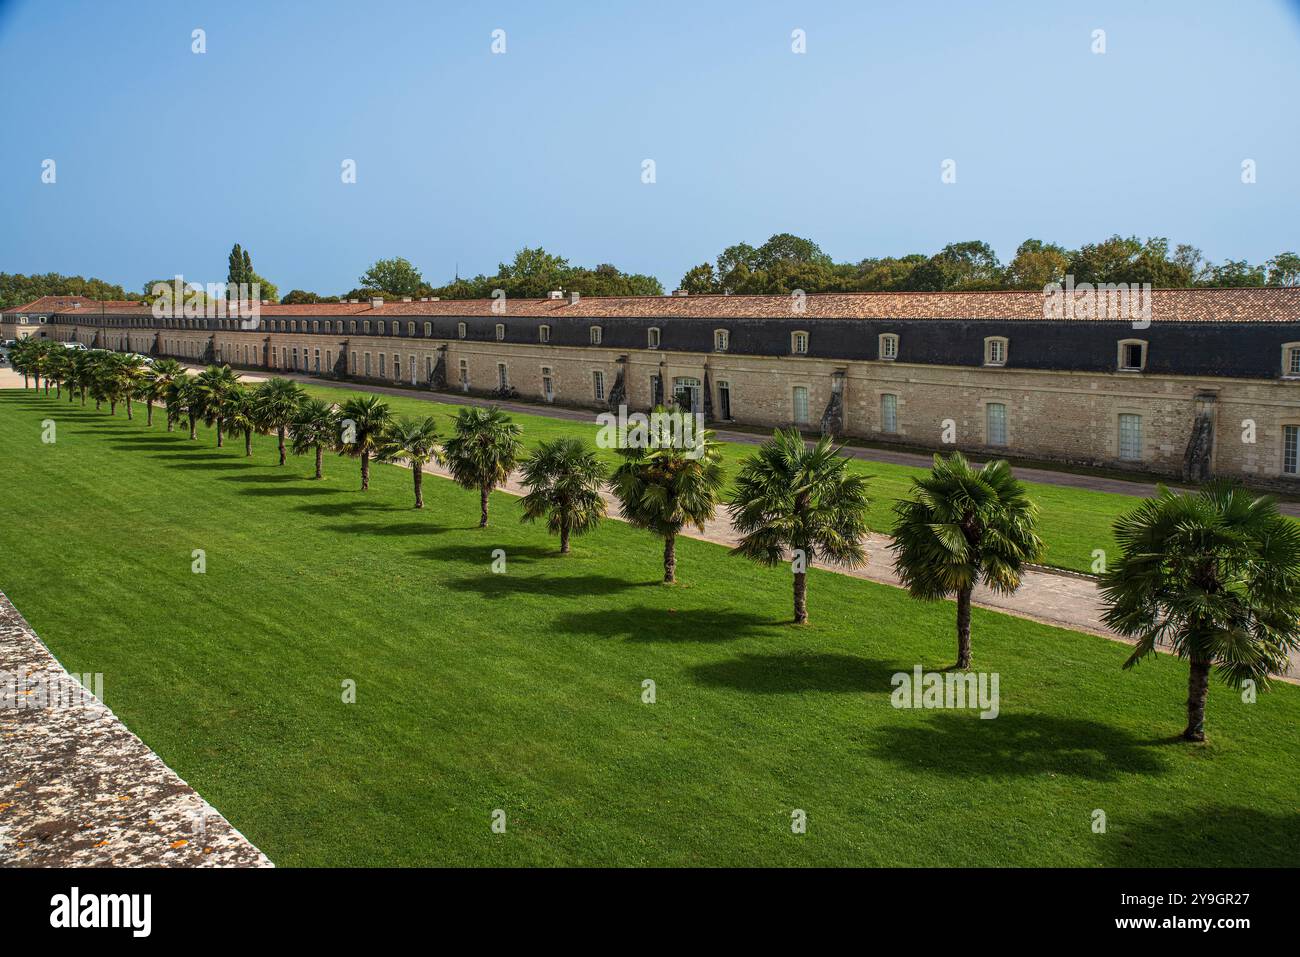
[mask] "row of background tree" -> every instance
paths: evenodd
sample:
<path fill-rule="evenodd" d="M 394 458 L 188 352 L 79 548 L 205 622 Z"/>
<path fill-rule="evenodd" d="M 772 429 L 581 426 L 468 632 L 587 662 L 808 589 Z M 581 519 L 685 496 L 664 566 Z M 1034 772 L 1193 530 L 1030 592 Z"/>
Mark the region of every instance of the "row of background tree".
<path fill-rule="evenodd" d="M 1261 265 L 1238 259 L 1212 264 L 1194 247 L 1183 243 L 1171 249 L 1166 238 L 1113 237 L 1074 250 L 1033 238 L 1023 242 L 1010 263 L 1003 265 L 989 244 L 978 240 L 950 244 L 934 255 L 914 254 L 837 263 L 813 241 L 782 232 L 756 248 L 744 242 L 725 248 L 716 259 L 687 270 L 679 287 L 692 294 L 763 294 L 804 292 L 1036 290 L 1071 275 L 1076 282 L 1150 283 L 1156 288 L 1282 286 L 1300 286 L 1300 255 L 1284 251 Z M 501 288 L 509 298 L 544 298 L 550 290 L 575 291 L 587 296 L 663 296 L 663 286 L 652 276 L 624 272 L 610 264 L 582 268 L 540 247 L 521 249 L 491 276 L 457 277 L 442 287 L 429 284 L 416 266 L 403 257 L 377 260 L 358 280 L 358 286 L 340 295 L 326 295 L 295 288 L 280 298 L 278 287 L 254 271 L 249 251 L 236 243 L 228 259 L 227 283 L 261 283 L 262 298 L 292 304 L 375 298 L 485 299 Z M 45 295 L 83 295 L 93 299 L 151 299 L 156 280 L 146 283 L 141 296 L 102 280 L 50 273 L 35 275 L 0 273 L 0 308 L 12 308 Z"/>

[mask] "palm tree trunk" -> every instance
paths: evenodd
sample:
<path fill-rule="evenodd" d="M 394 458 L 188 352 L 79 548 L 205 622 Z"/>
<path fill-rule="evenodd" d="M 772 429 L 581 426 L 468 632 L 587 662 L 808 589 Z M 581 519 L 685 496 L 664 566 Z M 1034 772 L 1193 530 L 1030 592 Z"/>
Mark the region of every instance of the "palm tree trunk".
<path fill-rule="evenodd" d="M 480 489 L 481 519 L 479 528 L 487 527 L 489 515 L 489 496 L 491 488 L 489 485 L 483 484 Z"/>
<path fill-rule="evenodd" d="M 215 423 L 216 431 L 217 447 L 222 448 L 224 443 L 223 428 L 222 420 L 218 418 Z"/>
<path fill-rule="evenodd" d="M 1211 665 L 1209 661 L 1195 658 L 1191 660 L 1188 687 L 1187 711 L 1188 725 L 1182 735 L 1184 740 L 1200 742 L 1205 740 L 1204 725 L 1206 703 L 1208 695 L 1209 677 Z"/>
<path fill-rule="evenodd" d="M 793 577 L 794 619 L 796 624 L 804 624 L 808 623 L 807 600 L 807 577 L 806 572 L 795 572 Z"/>
<path fill-rule="evenodd" d="M 315 479 L 322 479 L 323 475 L 323 451 L 322 444 L 315 444 Z"/>
<path fill-rule="evenodd" d="M 167 432 L 173 432 L 175 427 L 175 419 L 173 415 L 168 411 L 167 420 Z"/>
<path fill-rule="evenodd" d="M 676 561 L 675 545 L 676 541 L 676 535 L 665 535 L 663 559 L 664 573 L 663 581 L 666 585 L 675 583 Z"/>
<path fill-rule="evenodd" d="M 422 469 L 418 464 L 413 463 L 413 467 L 412 471 L 413 475 L 415 500 L 415 508 L 422 509 L 424 505 L 422 494 L 422 478 L 423 474 Z"/>
<path fill-rule="evenodd" d="M 250 457 L 253 455 L 252 444 L 252 438 L 253 430 L 250 428 L 245 428 L 244 432 L 245 436 L 245 451 L 246 457 Z"/>
<path fill-rule="evenodd" d="M 110 414 L 115 416 L 116 412 L 117 405 L 117 401 L 114 399 L 110 401 Z"/>
<path fill-rule="evenodd" d="M 363 491 L 369 488 L 369 471 L 370 460 L 368 451 L 361 452 L 361 488 Z"/>
<path fill-rule="evenodd" d="M 189 437 L 192 441 L 197 438 L 196 425 L 197 427 L 196 418 L 194 415 L 189 415 Z"/>
<path fill-rule="evenodd" d="M 128 394 L 125 401 L 128 421 L 129 420 L 133 419 L 133 407 L 131 398 Z"/>
<path fill-rule="evenodd" d="M 960 669 L 969 669 L 971 665 L 971 599 L 973 586 L 968 586 L 959 590 L 957 597 L 957 621 L 958 655 L 956 667 Z"/>
<path fill-rule="evenodd" d="M 87 390 L 83 387 L 81 390 L 81 403 L 82 407 L 85 407 L 87 403 Z"/>
<path fill-rule="evenodd" d="M 562 521 L 560 531 L 560 554 L 568 554 L 570 551 L 570 524 L 566 521 Z"/>
<path fill-rule="evenodd" d="M 279 426 L 277 429 L 279 460 L 279 465 L 282 466 L 286 464 L 286 448 L 285 444 L 286 434 L 286 430 L 284 426 Z M 365 472 L 365 468 L 363 463 L 363 477 Z M 363 483 L 363 488 L 366 487 Z"/>
<path fill-rule="evenodd" d="M 147 426 L 152 427 L 153 411 L 153 401 L 149 400 L 147 403 Z"/>

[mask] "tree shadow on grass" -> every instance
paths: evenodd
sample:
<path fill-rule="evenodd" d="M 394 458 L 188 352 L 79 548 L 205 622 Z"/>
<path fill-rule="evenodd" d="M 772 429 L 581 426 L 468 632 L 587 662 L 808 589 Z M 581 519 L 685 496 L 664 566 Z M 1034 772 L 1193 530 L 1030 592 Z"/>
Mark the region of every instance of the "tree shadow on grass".
<path fill-rule="evenodd" d="M 1114 810 L 1109 811 L 1107 834 L 1097 836 L 1106 867 L 1293 867 L 1300 858 L 1300 813 L 1272 813 L 1251 808 L 1216 805 L 1176 813 L 1158 812 L 1136 820 L 1127 820 Z"/>
<path fill-rule="evenodd" d="M 486 535 L 482 543 L 471 546 L 461 545 L 438 546 L 414 551 L 415 556 L 438 562 L 481 567 L 484 573 L 495 579 L 509 578 L 508 571 L 511 564 L 527 565 L 546 560 L 560 561 L 564 558 L 558 552 L 558 547 L 526 545 L 509 546 Z M 492 552 L 501 548 L 505 553 L 507 573 L 503 574 L 492 574 L 490 567 L 494 559 Z M 477 524 L 458 528 L 451 526 L 442 526 L 438 531 L 479 531 Z"/>
<path fill-rule="evenodd" d="M 317 484 L 298 486 L 281 486 L 251 487 L 241 490 L 241 494 L 245 495 L 267 497 L 313 496 L 342 494 L 344 490 Z"/>
<path fill-rule="evenodd" d="M 294 505 L 295 510 L 330 518 L 337 518 L 352 514 L 368 512 L 394 512 L 407 510 L 385 503 L 352 499 L 348 501 L 337 501 L 330 503 Z M 340 492 L 354 491 L 359 495 L 363 494 L 354 489 L 339 489 Z"/>
<path fill-rule="evenodd" d="M 400 522 L 376 523 L 356 522 L 349 524 L 326 526 L 326 530 L 351 535 L 389 537 L 443 534 L 450 529 L 433 524 L 434 520 L 431 516 L 428 522 Z M 415 512 L 413 508 L 407 511 Z"/>
<path fill-rule="evenodd" d="M 177 469 L 194 470 L 224 470 L 243 469 L 249 466 L 243 461 L 232 461 L 218 454 L 210 455 L 195 454 L 186 456 L 177 455 L 169 456 L 154 456 L 158 458 L 169 459 L 165 467 Z M 174 461 L 178 459 L 193 459 L 197 461 Z"/>
<path fill-rule="evenodd" d="M 279 484 L 297 482 L 314 481 L 302 475 L 282 471 L 278 472 L 252 473 L 220 477 L 222 481 L 252 484 Z M 244 459 L 243 464 L 253 467 L 279 468 L 269 463 L 252 461 Z"/>
<path fill-rule="evenodd" d="M 482 565 L 482 574 L 464 578 L 451 583 L 449 587 L 459 592 L 472 592 L 489 599 L 501 598 L 524 594 L 560 598 L 569 598 L 612 594 L 643 586 L 641 584 L 606 575 L 578 575 L 567 577 L 524 576 L 490 573 L 490 556 L 474 563 Z"/>
<path fill-rule="evenodd" d="M 800 693 L 804 692 L 857 693 L 889 691 L 891 675 L 898 670 L 894 663 L 863 658 L 844 654 L 792 651 L 774 654 L 744 654 L 734 659 L 695 666 L 690 671 L 700 684 L 762 694 Z"/>
<path fill-rule="evenodd" d="M 121 437 L 117 437 L 110 445 L 112 449 L 120 451 L 133 452 L 149 451 L 158 452 L 175 452 L 185 447 L 178 443 L 159 440 L 151 438 L 147 441 L 138 441 L 126 442 L 120 441 Z M 177 456 L 165 456 L 167 458 L 172 458 Z M 159 458 L 164 456 L 153 456 Z"/>
<path fill-rule="evenodd" d="M 621 637 L 632 643 L 711 643 L 731 641 L 771 628 L 771 622 L 763 617 L 743 612 L 695 609 L 676 611 L 668 609 L 644 606 L 616 612 L 604 611 L 563 614 L 553 620 L 553 627 L 565 632 L 607 638 Z M 628 583 L 620 579 L 624 587 L 659 587 L 659 582 Z"/>
<path fill-rule="evenodd" d="M 1086 719 L 1063 718 L 1040 713 L 1002 714 L 992 719 L 980 719 L 977 707 L 962 711 L 936 711 L 910 714 L 901 708 L 894 720 L 882 727 L 875 750 L 877 756 L 913 771 L 917 770 L 960 777 L 991 777 L 1056 775 L 1102 781 L 1114 780 L 1128 774 L 1163 775 L 1169 764 L 1153 742 L 1141 740 L 1118 728 Z"/>

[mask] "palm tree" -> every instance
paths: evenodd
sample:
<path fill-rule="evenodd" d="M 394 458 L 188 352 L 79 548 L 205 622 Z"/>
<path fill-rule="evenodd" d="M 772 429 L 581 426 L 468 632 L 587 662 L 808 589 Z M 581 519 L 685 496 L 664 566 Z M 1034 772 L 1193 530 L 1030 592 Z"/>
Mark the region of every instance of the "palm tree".
<path fill-rule="evenodd" d="M 133 399 L 139 397 L 148 372 L 148 367 L 141 356 L 132 354 L 122 356 L 117 373 L 120 378 L 120 394 L 125 403 L 128 420 L 133 419 Z"/>
<path fill-rule="evenodd" d="M 188 419 L 189 429 L 189 438 L 192 440 L 197 438 L 196 428 L 201 409 L 200 400 L 195 379 L 187 374 L 183 374 L 174 378 L 168 389 L 166 400 L 169 418 L 178 420 L 183 416 Z"/>
<path fill-rule="evenodd" d="M 196 377 L 196 386 L 205 423 L 210 426 L 215 425 L 217 448 L 223 447 L 224 428 L 230 409 L 230 399 L 239 385 L 238 377 L 228 365 L 210 365 Z"/>
<path fill-rule="evenodd" d="M 794 619 L 797 624 L 807 623 L 807 569 L 817 557 L 845 567 L 855 567 L 867 560 L 862 540 L 868 531 L 865 514 L 868 504 L 865 477 L 847 472 L 848 460 L 838 454 L 829 437 L 823 437 L 810 449 L 797 429 L 777 430 L 771 439 L 746 460 L 738 476 L 729 508 L 734 529 L 742 536 L 733 552 L 772 567 L 784 561 L 788 549 L 796 558 L 794 577 Z"/>
<path fill-rule="evenodd" d="M 9 357 L 10 364 L 15 371 L 21 373 L 24 379 L 24 389 L 29 388 L 31 375 L 35 372 L 35 355 L 34 351 L 35 343 L 30 337 L 19 340 L 12 348 Z"/>
<path fill-rule="evenodd" d="M 369 489 L 370 459 L 382 449 L 392 416 L 390 407 L 376 396 L 366 395 L 348 400 L 342 408 L 340 415 L 341 430 L 339 447 L 340 453 L 359 458 L 361 465 L 361 487 L 363 491 Z"/>
<path fill-rule="evenodd" d="M 958 669 L 971 667 L 971 597 L 975 584 L 980 581 L 997 592 L 1012 593 L 1019 587 L 1024 566 L 1037 558 L 1044 547 L 1034 528 L 1037 511 L 1005 460 L 996 460 L 976 469 L 956 451 L 947 458 L 936 455 L 930 475 L 912 480 L 913 498 L 896 502 L 892 549 L 896 553 L 895 569 L 913 597 L 934 601 L 954 594 L 957 601 Z"/>
<path fill-rule="evenodd" d="M 1248 680 L 1266 688 L 1271 675 L 1285 672 L 1289 654 L 1300 649 L 1300 528 L 1279 513 L 1274 497 L 1256 497 L 1228 482 L 1213 482 L 1193 494 L 1179 495 L 1161 486 L 1156 496 L 1119 518 L 1113 528 L 1122 553 L 1100 578 L 1106 623 L 1122 635 L 1136 640 L 1136 647 L 1123 667 L 1130 668 L 1164 644 L 1190 663 L 1185 741 L 1205 741 L 1204 723 L 1210 671 L 1214 665 L 1227 685 L 1240 689 Z"/>
<path fill-rule="evenodd" d="M 252 437 L 259 424 L 257 404 L 253 390 L 241 384 L 237 384 L 227 397 L 224 407 L 225 415 L 225 425 L 232 433 L 238 431 L 243 433 L 245 440 L 245 456 L 252 457 Z"/>
<path fill-rule="evenodd" d="M 340 419 L 335 405 L 319 399 L 312 398 L 306 400 L 300 407 L 298 419 L 292 426 L 293 450 L 295 454 L 303 454 L 312 449 L 315 453 L 315 479 L 323 478 L 323 449 L 337 447 L 340 439 Z"/>
<path fill-rule="evenodd" d="M 488 526 L 490 492 L 507 479 L 523 454 L 523 448 L 518 438 L 521 431 L 499 407 L 493 406 L 489 408 L 467 407 L 459 409 L 454 425 L 454 433 L 444 444 L 444 455 L 453 479 L 464 488 L 478 490 L 480 494 L 481 517 L 479 527 Z"/>
<path fill-rule="evenodd" d="M 412 470 L 414 486 L 415 508 L 420 509 L 424 507 L 422 492 L 423 467 L 430 462 L 441 462 L 442 456 L 438 444 L 437 426 L 434 418 L 430 416 L 422 420 L 405 417 L 389 426 L 386 436 L 386 440 L 378 455 L 382 460 L 393 462 L 404 460 Z"/>
<path fill-rule="evenodd" d="M 149 386 L 150 395 L 148 400 L 152 403 L 160 400 L 165 403 L 172 384 L 177 378 L 186 374 L 183 366 L 177 361 L 173 359 L 161 359 L 156 361 L 152 367 L 152 374 Z M 174 431 L 175 419 L 168 408 L 167 431 Z M 152 411 L 150 411 L 148 422 L 152 424 Z"/>
<path fill-rule="evenodd" d="M 68 400 L 70 405 L 75 399 L 76 394 L 80 393 L 83 407 L 85 403 L 85 390 L 92 365 L 92 361 L 86 352 L 79 351 L 70 352 L 66 365 L 65 374 L 65 384 L 68 390 Z"/>
<path fill-rule="evenodd" d="M 123 399 L 128 379 L 128 374 L 125 368 L 126 357 L 122 354 L 110 352 L 99 357 L 95 384 L 97 391 L 96 395 L 97 405 L 101 399 L 110 403 L 110 414 L 115 416 L 118 403 Z"/>
<path fill-rule="evenodd" d="M 56 388 L 56 398 L 61 398 L 63 382 L 67 372 L 70 355 L 67 349 L 60 344 L 56 344 L 50 349 L 46 363 L 47 389 L 48 395 L 48 382 L 53 381 Z"/>
<path fill-rule="evenodd" d="M 288 428 L 298 419 L 300 406 L 306 397 L 306 391 L 295 382 L 283 378 L 275 377 L 264 381 L 257 389 L 258 419 L 262 428 L 268 432 L 275 431 L 278 441 L 279 465 L 283 466 L 286 462 L 286 436 Z"/>
<path fill-rule="evenodd" d="M 546 517 L 549 532 L 560 534 L 560 554 L 570 553 L 570 535 L 580 535 L 595 528 L 607 512 L 600 490 L 606 479 L 606 468 L 596 457 L 595 452 L 577 438 L 562 438 L 553 441 L 540 443 L 534 453 L 521 464 L 523 483 L 528 490 L 522 500 L 523 522 L 533 522 Z"/>
<path fill-rule="evenodd" d="M 648 530 L 664 539 L 664 584 L 676 582 L 676 538 L 689 523 L 702 531 L 719 504 L 723 482 L 719 451 L 711 432 L 701 430 L 696 435 L 695 445 L 690 449 L 661 444 L 654 448 L 626 447 L 618 449 L 624 460 L 611 476 L 610 486 L 619 502 L 622 515 L 634 527 Z"/>

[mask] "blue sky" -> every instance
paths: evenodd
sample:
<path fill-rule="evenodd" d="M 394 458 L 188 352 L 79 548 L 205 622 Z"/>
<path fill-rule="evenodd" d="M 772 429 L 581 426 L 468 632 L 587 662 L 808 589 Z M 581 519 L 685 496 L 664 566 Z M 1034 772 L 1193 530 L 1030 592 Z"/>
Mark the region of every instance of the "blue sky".
<path fill-rule="evenodd" d="M 605 261 L 676 284 L 684 271 L 732 243 L 788 231 L 811 237 L 838 260 L 935 249 L 952 240 L 987 239 L 1005 261 L 1029 235 L 1073 246 L 1118 232 L 1194 243 L 1212 258 L 1266 259 L 1284 249 L 1300 250 L 1300 116 L 1300 15 L 1294 2 L 1019 3 L 709 2 L 432 3 L 428 2 L 0 2 L 0 271 L 92 274 L 137 290 L 146 280 L 179 272 L 196 281 L 221 281 L 232 242 L 251 248 L 256 269 L 281 287 L 344 292 L 374 258 L 405 255 L 433 282 L 489 271 L 521 245 L 541 245 L 585 266 Z M 1241 184 L 1242 159 L 1256 160 L 1257 183 Z M 956 159 L 957 183 L 941 183 L 940 163 Z M 507 53 L 491 54 L 491 32 L 505 29 Z M 807 54 L 792 54 L 790 34 L 806 30 Z M 206 30 L 207 53 L 191 53 L 193 29 Z M 41 183 L 41 163 L 56 160 L 57 183 Z M 1106 54 L 1091 53 L 1094 29 L 1106 30 Z M 345 158 L 357 163 L 356 184 L 339 179 Z M 646 158 L 656 161 L 656 183 L 640 181 Z"/>

